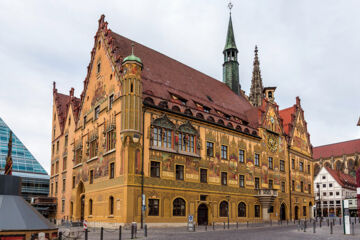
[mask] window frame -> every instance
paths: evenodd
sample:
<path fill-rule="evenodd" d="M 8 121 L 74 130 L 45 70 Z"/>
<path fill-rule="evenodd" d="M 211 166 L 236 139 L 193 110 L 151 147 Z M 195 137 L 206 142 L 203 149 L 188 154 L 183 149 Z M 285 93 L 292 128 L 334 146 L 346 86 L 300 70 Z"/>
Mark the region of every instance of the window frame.
<path fill-rule="evenodd" d="M 260 189 L 260 184 L 261 186 L 260 179 L 259 177 L 255 177 L 254 180 L 254 188 L 256 189 Z"/>
<path fill-rule="evenodd" d="M 245 175 L 241 175 L 240 173 L 239 178 L 239 187 L 241 188 L 245 188 Z"/>
<path fill-rule="evenodd" d="M 284 160 L 280 160 L 280 170 L 281 172 L 285 172 L 285 161 Z"/>
<path fill-rule="evenodd" d="M 245 202 L 240 202 L 238 205 L 238 217 L 240 217 L 245 218 L 247 215 L 246 209 L 247 207 Z M 242 208 L 242 209 L 240 208 L 241 206 Z"/>
<path fill-rule="evenodd" d="M 206 141 L 206 156 L 209 157 L 214 157 L 214 142 L 208 141 Z M 211 146 L 211 147 L 209 146 L 210 144 Z M 211 152 L 208 151 L 211 150 Z"/>
<path fill-rule="evenodd" d="M 273 158 L 274 157 L 268 157 L 268 168 L 272 170 L 273 170 L 274 165 Z"/>
<path fill-rule="evenodd" d="M 254 155 L 254 166 L 259 167 L 260 165 L 260 154 L 256 153 Z"/>
<path fill-rule="evenodd" d="M 159 216 L 160 204 L 160 199 L 150 198 L 152 199 L 148 199 L 148 208 L 149 208 L 148 212 L 148 216 Z M 157 204 L 154 203 L 157 202 Z"/>
<path fill-rule="evenodd" d="M 115 162 L 110 162 L 109 165 L 109 179 L 114 179 L 115 177 Z"/>
<path fill-rule="evenodd" d="M 239 163 L 245 163 L 245 150 L 243 149 L 239 149 Z"/>
<path fill-rule="evenodd" d="M 174 199 L 172 203 L 172 216 L 177 217 L 182 217 L 186 216 L 186 201 L 182 197 L 178 197 Z M 176 201 L 178 202 L 175 202 Z"/>
<path fill-rule="evenodd" d="M 228 180 L 227 177 L 228 179 L 227 172 L 221 172 L 221 185 L 223 186 L 227 186 L 228 184 Z M 225 178 L 224 177 L 225 175 Z M 224 181 L 225 180 L 225 183 Z"/>
<path fill-rule="evenodd" d="M 200 183 L 207 183 L 208 181 L 207 182 L 208 178 L 208 169 L 204 168 L 200 168 Z M 201 180 L 203 179 L 203 175 L 202 171 L 205 171 L 206 172 L 206 176 L 205 181 Z"/>
<path fill-rule="evenodd" d="M 160 178 L 161 176 L 161 162 L 157 161 L 150 161 L 150 177 Z M 155 169 L 157 174 L 153 175 L 153 171 L 151 170 L 155 167 L 156 167 Z M 153 163 L 156 163 L 156 166 L 153 166 Z"/>
<path fill-rule="evenodd" d="M 175 172 L 176 180 L 184 181 L 185 177 L 185 166 L 180 164 L 176 164 L 175 167 Z"/>
<path fill-rule="evenodd" d="M 228 160 L 228 146 L 226 145 L 221 145 L 221 153 L 220 151 L 221 159 L 224 160 Z M 224 152 L 226 156 L 225 157 L 224 159 Z"/>

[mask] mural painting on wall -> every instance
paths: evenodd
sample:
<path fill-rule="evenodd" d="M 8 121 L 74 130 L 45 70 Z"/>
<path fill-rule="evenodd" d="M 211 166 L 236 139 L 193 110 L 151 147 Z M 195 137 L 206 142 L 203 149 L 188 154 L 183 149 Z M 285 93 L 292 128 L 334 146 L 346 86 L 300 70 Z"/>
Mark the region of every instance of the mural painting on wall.
<path fill-rule="evenodd" d="M 212 177 L 219 177 L 220 175 L 220 171 L 219 162 L 218 164 L 217 160 L 213 161 L 210 161 L 209 164 L 209 176 Z"/>
<path fill-rule="evenodd" d="M 267 165 L 263 164 L 261 170 L 261 175 L 262 183 L 268 184 L 266 183 L 268 183 L 268 169 Z"/>
<path fill-rule="evenodd" d="M 105 88 L 105 84 L 104 86 L 103 81 L 97 81 L 95 88 L 94 94 L 91 101 L 91 105 L 92 107 L 101 99 L 105 97 L 106 93 Z"/>
<path fill-rule="evenodd" d="M 174 155 L 170 153 L 162 152 L 161 154 L 161 158 L 163 169 L 162 167 L 163 171 L 173 172 L 174 170 Z"/>
<path fill-rule="evenodd" d="M 264 127 L 269 130 L 273 132 L 275 132 L 280 133 L 281 131 L 280 125 L 277 117 L 275 111 L 274 107 L 270 107 L 264 121 Z"/>
<path fill-rule="evenodd" d="M 279 168 L 275 168 L 275 173 L 273 174 L 274 182 L 275 185 L 280 185 L 281 178 L 280 173 L 278 169 Z"/>
<path fill-rule="evenodd" d="M 186 157 L 186 163 L 185 170 L 186 168 L 186 173 L 194 176 L 197 175 L 198 175 L 199 167 L 199 161 L 195 160 L 195 159 L 190 157 Z"/>

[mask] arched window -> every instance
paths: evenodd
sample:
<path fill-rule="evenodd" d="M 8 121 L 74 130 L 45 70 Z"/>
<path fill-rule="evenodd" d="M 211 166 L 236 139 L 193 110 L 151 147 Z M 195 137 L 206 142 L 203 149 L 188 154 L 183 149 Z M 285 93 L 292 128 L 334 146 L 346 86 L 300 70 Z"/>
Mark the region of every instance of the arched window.
<path fill-rule="evenodd" d="M 109 201 L 109 214 L 112 215 L 114 214 L 114 200 L 113 196 L 110 196 Z"/>
<path fill-rule="evenodd" d="M 238 206 L 238 217 L 246 217 L 246 204 L 244 202 L 240 202 Z"/>
<path fill-rule="evenodd" d="M 173 216 L 185 216 L 186 209 L 185 200 L 181 198 L 176 198 L 173 202 Z"/>
<path fill-rule="evenodd" d="M 176 112 L 180 112 L 180 108 L 177 106 L 173 106 L 172 109 L 172 111 Z"/>
<path fill-rule="evenodd" d="M 215 122 L 214 118 L 210 116 L 206 119 L 211 122 Z"/>
<path fill-rule="evenodd" d="M 150 104 L 151 105 L 155 105 L 153 99 L 151 97 L 147 97 L 144 99 L 144 103 Z"/>
<path fill-rule="evenodd" d="M 165 115 L 161 117 L 154 120 L 152 124 L 152 145 L 155 146 L 165 148 L 172 148 L 173 146 L 173 133 L 176 127 L 175 126 L 168 118 L 167 115 Z"/>
<path fill-rule="evenodd" d="M 222 201 L 220 204 L 220 217 L 227 217 L 228 215 L 228 202 L 226 201 Z"/>
<path fill-rule="evenodd" d="M 196 116 L 197 118 L 204 119 L 204 117 L 201 113 L 197 113 Z"/>
<path fill-rule="evenodd" d="M 89 215 L 92 215 L 93 213 L 93 201 L 91 198 L 89 201 Z"/>

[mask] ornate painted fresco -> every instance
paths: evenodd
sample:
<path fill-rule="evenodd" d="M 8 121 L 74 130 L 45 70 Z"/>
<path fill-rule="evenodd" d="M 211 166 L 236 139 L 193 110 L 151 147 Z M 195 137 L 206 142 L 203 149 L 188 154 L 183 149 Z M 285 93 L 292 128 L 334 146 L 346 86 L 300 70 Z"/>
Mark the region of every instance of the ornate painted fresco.
<path fill-rule="evenodd" d="M 294 129 L 292 140 L 292 142 L 291 144 L 293 149 L 298 151 L 304 154 L 308 155 L 312 154 L 310 152 L 310 145 L 309 147 L 307 132 L 306 127 L 304 121 L 301 116 L 301 114 L 298 114 Z"/>

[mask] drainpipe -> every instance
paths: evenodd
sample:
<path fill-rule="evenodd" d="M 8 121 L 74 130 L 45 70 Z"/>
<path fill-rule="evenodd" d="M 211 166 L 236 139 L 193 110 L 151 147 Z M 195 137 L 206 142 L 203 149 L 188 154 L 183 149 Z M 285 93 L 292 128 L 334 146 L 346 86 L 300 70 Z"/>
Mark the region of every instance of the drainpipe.
<path fill-rule="evenodd" d="M 145 123 L 144 118 L 146 110 L 146 108 L 144 108 L 143 111 L 143 119 L 142 117 L 143 122 L 143 126 L 142 131 L 143 129 L 142 146 L 142 159 L 141 176 L 141 207 L 141 229 L 143 229 L 144 220 L 145 214 L 145 204 L 144 187 L 144 147 L 145 129 L 144 130 Z"/>
<path fill-rule="evenodd" d="M 292 191 L 291 184 L 292 183 L 291 176 L 291 169 L 293 169 L 289 166 L 293 163 L 292 162 L 290 158 L 290 148 L 288 145 L 288 156 L 289 162 L 288 166 L 289 172 L 289 197 L 290 205 L 289 209 L 290 217 L 290 222 L 292 218 L 292 206 L 291 191 Z"/>

